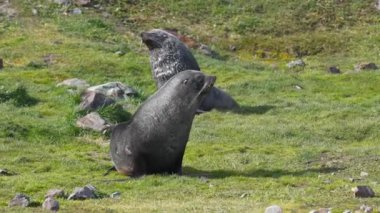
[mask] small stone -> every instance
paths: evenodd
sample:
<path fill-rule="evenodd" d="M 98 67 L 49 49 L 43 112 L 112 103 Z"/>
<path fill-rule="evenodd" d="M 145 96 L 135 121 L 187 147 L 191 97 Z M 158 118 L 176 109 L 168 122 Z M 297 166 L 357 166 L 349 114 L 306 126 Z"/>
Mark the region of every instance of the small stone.
<path fill-rule="evenodd" d="M 368 186 L 359 186 L 352 188 L 353 193 L 354 191 L 354 196 L 357 197 L 366 198 L 370 197 L 374 197 L 375 195 L 374 191 Z"/>
<path fill-rule="evenodd" d="M 77 15 L 78 15 L 82 14 L 82 10 L 79 8 L 75 8 L 72 10 L 72 14 Z"/>
<path fill-rule="evenodd" d="M 116 102 L 112 99 L 108 97 L 103 94 L 94 92 L 95 91 L 88 91 L 84 93 L 81 98 L 82 100 L 79 107 L 80 107 L 81 110 L 95 110 L 101 107 L 107 106 L 112 104 Z"/>
<path fill-rule="evenodd" d="M 336 74 L 340 74 L 341 73 L 340 69 L 335 66 L 332 66 L 327 69 L 327 70 L 329 73 Z"/>
<path fill-rule="evenodd" d="M 55 200 L 55 199 L 51 197 L 47 197 L 43 203 L 42 206 L 43 209 L 45 209 L 55 212 L 59 210 L 59 202 Z"/>
<path fill-rule="evenodd" d="M 229 48 L 229 50 L 235 52 L 237 49 L 238 48 L 234 45 L 230 45 Z"/>
<path fill-rule="evenodd" d="M 200 179 L 201 182 L 208 183 L 209 181 L 209 179 L 207 177 L 203 176 L 201 176 Z"/>
<path fill-rule="evenodd" d="M 360 206 L 360 210 L 365 213 L 372 213 L 373 212 L 373 208 L 371 206 L 365 205 L 364 204 Z"/>
<path fill-rule="evenodd" d="M 73 78 L 71 79 L 67 79 L 62 82 L 57 84 L 57 86 L 66 86 L 72 88 L 80 89 L 84 89 L 90 86 L 89 85 L 85 80 L 82 80 L 77 78 Z"/>
<path fill-rule="evenodd" d="M 289 68 L 302 67 L 302 68 L 306 66 L 306 64 L 302 59 L 299 59 L 292 61 L 287 64 L 288 69 Z"/>
<path fill-rule="evenodd" d="M 352 213 L 352 211 L 350 210 L 344 210 L 343 213 Z"/>
<path fill-rule="evenodd" d="M 218 54 L 209 47 L 207 45 L 201 44 L 198 48 L 200 52 L 207 56 L 214 58 L 218 58 L 219 56 Z"/>
<path fill-rule="evenodd" d="M 50 189 L 45 196 L 45 198 L 51 197 L 54 198 L 61 198 L 65 197 L 65 194 L 63 190 L 59 189 Z"/>
<path fill-rule="evenodd" d="M 363 170 L 360 174 L 361 177 L 368 177 L 369 174 L 367 172 L 363 172 Z"/>
<path fill-rule="evenodd" d="M 294 85 L 295 89 L 300 90 L 304 89 L 299 85 L 295 85 L 295 87 Z"/>
<path fill-rule="evenodd" d="M 114 192 L 109 196 L 112 198 L 120 198 L 121 194 L 120 192 Z"/>
<path fill-rule="evenodd" d="M 312 210 L 308 213 L 319 213 L 319 211 L 317 210 Z"/>
<path fill-rule="evenodd" d="M 68 5 L 70 2 L 70 0 L 54 0 L 53 2 L 57 4 L 66 5 Z"/>
<path fill-rule="evenodd" d="M 91 129 L 96 131 L 101 132 L 106 128 L 107 128 L 106 121 L 96 112 L 92 112 L 83 117 L 78 120 L 77 119 L 76 125 L 81 128 L 86 129 Z"/>
<path fill-rule="evenodd" d="M 265 213 L 281 213 L 283 212 L 280 206 L 274 205 L 267 207 L 265 211 Z"/>
<path fill-rule="evenodd" d="M 16 194 L 16 196 L 10 201 L 9 206 L 10 207 L 16 206 L 27 207 L 29 206 L 31 202 L 30 203 L 30 199 L 27 195 L 21 194 Z"/>
<path fill-rule="evenodd" d="M 85 187 L 77 187 L 75 188 L 73 193 L 69 195 L 68 200 L 78 200 L 93 199 L 97 198 L 97 195 L 95 193 L 96 189 L 94 186 L 90 185 L 86 185 Z"/>
<path fill-rule="evenodd" d="M 11 172 L 6 169 L 0 169 L 0 176 L 11 176 L 15 174 Z"/>
<path fill-rule="evenodd" d="M 378 66 L 374 63 L 362 63 L 355 65 L 355 71 L 359 71 L 358 72 L 365 70 L 377 70 L 378 68 Z"/>
<path fill-rule="evenodd" d="M 122 56 L 125 55 L 125 52 L 123 51 L 117 51 L 114 53 L 118 56 Z"/>
<path fill-rule="evenodd" d="M 74 1 L 76 5 L 81 6 L 90 6 L 91 4 L 91 0 L 76 0 Z"/>
<path fill-rule="evenodd" d="M 32 10 L 32 14 L 34 15 L 38 15 L 38 10 L 34 8 Z"/>
<path fill-rule="evenodd" d="M 244 193 L 239 197 L 242 198 L 248 197 L 249 194 L 248 193 Z"/>

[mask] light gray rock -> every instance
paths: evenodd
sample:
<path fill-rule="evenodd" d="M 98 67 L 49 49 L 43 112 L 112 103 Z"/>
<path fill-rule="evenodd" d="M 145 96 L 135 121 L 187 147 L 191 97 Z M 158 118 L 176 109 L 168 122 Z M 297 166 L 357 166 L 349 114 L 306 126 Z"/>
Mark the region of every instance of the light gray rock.
<path fill-rule="evenodd" d="M 75 8 L 72 10 L 72 14 L 77 15 L 78 15 L 82 14 L 82 10 L 79 8 Z"/>
<path fill-rule="evenodd" d="M 87 185 L 83 187 L 77 187 L 75 188 L 73 193 L 69 195 L 68 200 L 79 200 L 92 199 L 96 199 L 97 197 L 96 192 L 95 194 L 96 190 L 97 189 L 93 186 L 91 185 Z"/>
<path fill-rule="evenodd" d="M 5 1 L 4 3 L 0 2 L 0 16 L 5 16 L 9 18 L 13 18 L 13 17 L 17 16 L 17 11 L 13 8 L 11 6 L 9 2 L 10 1 Z"/>
<path fill-rule="evenodd" d="M 350 210 L 344 210 L 343 213 L 352 213 L 352 211 Z"/>
<path fill-rule="evenodd" d="M 365 213 L 372 213 L 373 212 L 373 208 L 370 206 L 364 204 L 360 206 L 360 210 Z"/>
<path fill-rule="evenodd" d="M 33 15 L 38 15 L 38 10 L 34 8 L 31 10 L 31 11 Z"/>
<path fill-rule="evenodd" d="M 302 59 L 299 59 L 292 61 L 287 64 L 288 69 L 289 68 L 302 67 L 302 68 L 306 66 L 306 64 Z"/>
<path fill-rule="evenodd" d="M 10 176 L 14 175 L 14 173 L 9 171 L 6 169 L 1 169 L 0 167 L 0 176 Z"/>
<path fill-rule="evenodd" d="M 42 206 L 43 209 L 49 210 L 55 212 L 57 212 L 59 209 L 59 202 L 55 200 L 55 199 L 51 197 L 47 197 L 43 203 Z"/>
<path fill-rule="evenodd" d="M 354 196 L 357 197 L 363 198 L 374 197 L 375 195 L 374 191 L 368 186 L 357 186 L 353 188 L 352 189 L 353 193 L 354 191 Z"/>
<path fill-rule="evenodd" d="M 107 83 L 90 87 L 85 90 L 88 91 L 93 91 L 97 93 L 100 93 L 108 97 L 116 99 L 124 99 L 130 96 L 136 95 L 137 93 L 134 89 L 120 82 L 111 82 Z"/>
<path fill-rule="evenodd" d="M 105 120 L 96 112 L 92 112 L 83 117 L 78 120 L 77 119 L 76 125 L 81 128 L 86 129 L 91 129 L 100 132 L 108 127 Z"/>
<path fill-rule="evenodd" d="M 83 80 L 76 78 L 70 78 L 72 79 L 67 79 L 63 81 L 62 82 L 57 84 L 57 86 L 66 86 L 72 88 L 80 89 L 84 89 L 90 86 L 89 85 L 85 80 Z"/>
<path fill-rule="evenodd" d="M 62 5 L 66 5 L 70 4 L 70 0 L 53 0 L 54 3 Z"/>
<path fill-rule="evenodd" d="M 360 174 L 361 177 L 368 177 L 369 174 L 366 172 L 362 171 Z"/>
<path fill-rule="evenodd" d="M 75 0 L 74 3 L 79 6 L 90 6 L 91 4 L 91 0 Z"/>
<path fill-rule="evenodd" d="M 321 208 L 318 210 L 312 210 L 308 213 L 331 213 L 331 211 L 332 213 L 331 208 Z"/>
<path fill-rule="evenodd" d="M 22 194 L 16 194 L 16 196 L 10 201 L 8 206 L 11 207 L 17 206 L 24 207 L 28 207 L 30 204 L 31 203 L 30 198 L 29 196 Z"/>
<path fill-rule="evenodd" d="M 81 110 L 95 110 L 102 107 L 107 106 L 116 102 L 112 99 L 108 97 L 103 94 L 94 92 L 95 91 L 88 91 L 81 95 L 81 101 L 80 106 L 79 106 Z"/>
<path fill-rule="evenodd" d="M 204 44 L 200 44 L 200 46 L 198 48 L 199 51 L 203 54 L 210 57 L 214 58 L 218 58 L 219 56 L 220 55 L 211 49 L 211 48 Z"/>
<path fill-rule="evenodd" d="M 377 70 L 378 68 L 378 66 L 374 63 L 361 63 L 356 65 L 355 64 L 354 70 L 358 72 L 366 70 Z"/>
<path fill-rule="evenodd" d="M 277 205 L 274 205 L 267 207 L 265 211 L 265 213 L 281 213 L 283 212 L 281 207 Z"/>
<path fill-rule="evenodd" d="M 115 198 L 116 199 L 120 198 L 121 194 L 120 192 L 113 192 L 110 196 L 111 198 Z"/>
<path fill-rule="evenodd" d="M 51 197 L 54 198 L 64 198 L 65 196 L 64 190 L 58 189 L 50 189 L 45 196 L 45 198 Z"/>
<path fill-rule="evenodd" d="M 377 10 L 380 10 L 380 0 L 377 0 L 377 4 L 376 2 L 375 7 Z"/>

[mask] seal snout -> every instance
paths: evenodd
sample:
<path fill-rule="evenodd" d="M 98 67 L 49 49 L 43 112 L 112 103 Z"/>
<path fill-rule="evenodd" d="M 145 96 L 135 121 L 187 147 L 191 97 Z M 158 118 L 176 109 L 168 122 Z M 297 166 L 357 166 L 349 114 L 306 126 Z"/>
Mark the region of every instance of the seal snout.
<path fill-rule="evenodd" d="M 207 93 L 208 93 L 213 86 L 216 80 L 216 76 L 206 76 L 205 78 L 205 82 L 203 87 L 202 90 L 202 94 Z"/>

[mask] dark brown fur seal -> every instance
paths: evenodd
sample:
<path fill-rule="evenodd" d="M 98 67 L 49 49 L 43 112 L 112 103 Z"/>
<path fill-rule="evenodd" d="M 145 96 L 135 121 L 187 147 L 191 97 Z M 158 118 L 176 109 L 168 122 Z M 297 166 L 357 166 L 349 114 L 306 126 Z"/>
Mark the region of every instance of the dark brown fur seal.
<path fill-rule="evenodd" d="M 204 98 L 210 91 L 216 79 L 214 76 L 206 76 L 200 72 L 196 71 L 185 71 L 176 75 L 169 80 L 138 109 L 129 122 L 120 124 L 115 127 L 112 132 L 110 147 L 111 157 L 118 172 L 130 176 L 140 176 L 145 174 L 164 173 L 172 173 L 181 174 L 182 161 L 192 124 L 196 111 Z"/>
<path fill-rule="evenodd" d="M 200 71 L 200 68 L 196 60 L 186 45 L 173 35 L 163 30 L 158 29 L 154 29 L 150 31 L 141 33 L 142 40 L 150 50 L 150 59 L 152 70 L 152 75 L 156 82 L 157 88 L 159 88 L 169 79 L 176 74 L 185 70 L 195 70 Z M 229 110 L 237 108 L 238 104 L 233 98 L 223 91 L 214 87 L 210 92 L 203 102 L 200 107 L 200 111 L 208 111 L 214 108 L 221 110 Z"/>

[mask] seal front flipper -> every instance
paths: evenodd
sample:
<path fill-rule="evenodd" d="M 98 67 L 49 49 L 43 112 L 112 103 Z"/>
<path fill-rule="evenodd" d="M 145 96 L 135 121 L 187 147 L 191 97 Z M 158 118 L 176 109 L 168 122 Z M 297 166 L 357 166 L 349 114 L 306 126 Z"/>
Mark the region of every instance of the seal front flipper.
<path fill-rule="evenodd" d="M 210 92 L 205 98 L 199 108 L 200 111 L 209 111 L 213 109 L 214 108 L 218 110 L 230 110 L 235 109 L 239 107 L 238 103 L 228 94 L 225 92 L 217 88 L 213 87 Z"/>

